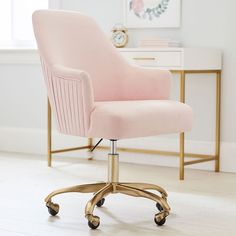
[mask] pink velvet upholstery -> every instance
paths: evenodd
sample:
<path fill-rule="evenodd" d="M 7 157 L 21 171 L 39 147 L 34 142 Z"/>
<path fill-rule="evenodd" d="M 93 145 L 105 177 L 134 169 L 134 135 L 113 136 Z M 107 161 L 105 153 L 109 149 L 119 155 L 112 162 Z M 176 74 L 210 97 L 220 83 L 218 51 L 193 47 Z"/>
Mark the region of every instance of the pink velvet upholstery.
<path fill-rule="evenodd" d="M 169 101 L 171 82 L 171 75 L 169 71 L 153 69 L 148 69 L 142 68 L 129 64 L 112 45 L 109 41 L 108 37 L 102 32 L 96 23 L 92 18 L 76 12 L 57 11 L 49 10 L 40 10 L 33 13 L 33 24 L 40 55 L 49 98 L 57 123 L 59 131 L 66 134 L 88 137 L 98 137 L 110 139 L 116 139 L 149 136 L 159 134 L 188 131 L 191 127 L 192 121 L 192 111 L 189 106 L 173 101 Z"/>
<path fill-rule="evenodd" d="M 159 134 L 163 134 L 174 133 L 191 129 L 192 122 L 192 111 L 189 106 L 176 101 L 166 100 L 139 100 L 135 101 L 122 101 L 100 102 L 95 102 L 95 108 L 91 115 L 91 124 L 88 134 L 89 136 L 100 137 L 101 132 L 104 138 L 108 138 L 112 137 L 117 139 L 137 137 L 153 136 Z"/>

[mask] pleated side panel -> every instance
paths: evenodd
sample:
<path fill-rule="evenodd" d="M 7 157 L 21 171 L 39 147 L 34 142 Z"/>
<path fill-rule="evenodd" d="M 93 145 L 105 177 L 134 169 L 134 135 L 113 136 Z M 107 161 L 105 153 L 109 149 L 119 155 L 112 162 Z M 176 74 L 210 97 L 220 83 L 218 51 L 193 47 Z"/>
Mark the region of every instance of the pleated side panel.
<path fill-rule="evenodd" d="M 52 108 L 52 111 L 56 119 L 58 128 L 61 133 L 68 134 L 78 136 L 85 136 L 86 131 L 85 130 L 84 117 L 83 96 L 82 92 L 83 86 L 83 82 L 76 80 L 69 80 L 58 77 L 53 76 L 48 68 L 42 60 L 43 71 L 48 93 L 49 100 Z"/>
<path fill-rule="evenodd" d="M 58 109 L 56 105 L 55 96 L 55 94 L 53 80 L 52 74 L 45 62 L 41 57 L 41 62 L 44 78 L 45 83 L 46 85 L 48 98 L 50 103 L 53 115 L 55 118 L 57 127 L 60 132 L 62 130 L 62 126 L 60 122 L 59 115 L 60 115 Z"/>
<path fill-rule="evenodd" d="M 58 108 L 60 114 L 59 118 L 60 120 L 59 121 L 62 125 L 62 129 L 61 131 L 66 134 L 74 135 L 79 136 L 84 136 L 85 134 L 84 121 L 83 119 L 84 115 L 84 110 L 82 104 L 83 104 L 82 89 L 82 82 L 73 80 L 66 80 L 61 78 L 55 77 L 53 77 L 54 84 L 56 85 L 56 98 L 55 96 L 56 105 Z"/>

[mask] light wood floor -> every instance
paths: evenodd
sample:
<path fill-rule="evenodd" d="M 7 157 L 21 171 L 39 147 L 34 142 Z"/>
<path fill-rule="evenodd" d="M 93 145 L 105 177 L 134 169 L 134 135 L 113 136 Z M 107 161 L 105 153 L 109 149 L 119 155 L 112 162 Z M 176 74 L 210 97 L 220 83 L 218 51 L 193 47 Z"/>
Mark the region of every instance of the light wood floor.
<path fill-rule="evenodd" d="M 157 227 L 152 219 L 157 211 L 153 202 L 145 199 L 131 197 L 118 194 L 108 196 L 103 208 L 95 209 L 95 214 L 100 216 L 101 224 L 98 230 L 93 231 L 88 228 L 87 221 L 84 217 L 84 208 L 87 201 L 91 198 L 92 194 L 68 194 L 57 196 L 54 200 L 62 206 L 59 214 L 56 218 L 49 216 L 43 200 L 48 193 L 58 188 L 79 184 L 106 180 L 106 162 L 57 158 L 53 168 L 47 168 L 45 158 L 46 157 L 0 153 L 0 236 L 51 236 L 116 235 L 126 236 L 135 235 L 190 236 L 215 236 L 219 235 L 232 236 L 236 235 L 236 174 L 230 174 L 191 170 L 186 171 L 186 179 L 183 183 L 178 180 L 178 169 L 170 168 L 129 164 L 121 164 L 120 171 L 120 180 L 124 181 L 156 183 L 162 186 L 169 192 L 169 202 L 172 208 L 171 214 L 163 227 Z"/>

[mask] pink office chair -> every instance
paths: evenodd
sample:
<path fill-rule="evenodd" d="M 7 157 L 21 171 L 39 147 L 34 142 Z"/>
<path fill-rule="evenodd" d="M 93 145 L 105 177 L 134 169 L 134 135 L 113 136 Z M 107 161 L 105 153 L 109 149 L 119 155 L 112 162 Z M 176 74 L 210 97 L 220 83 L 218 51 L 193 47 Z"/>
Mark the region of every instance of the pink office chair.
<path fill-rule="evenodd" d="M 142 68 L 129 64 L 112 45 L 93 19 L 80 13 L 62 11 L 40 10 L 33 13 L 33 23 L 49 98 L 53 113 L 56 119 L 58 130 L 64 134 L 94 138 L 104 138 L 110 140 L 111 151 L 108 155 L 108 181 L 105 183 L 85 184 L 55 191 L 48 195 L 45 200 L 50 214 L 55 216 L 59 211 L 59 205 L 52 202 L 52 197 L 62 193 L 71 192 L 94 193 L 93 198 L 86 204 L 85 215 L 91 228 L 95 229 L 101 224 L 98 216 L 93 215 L 94 207 L 103 205 L 107 195 L 111 193 L 120 193 L 138 197 L 143 197 L 154 201 L 159 211 L 154 218 L 157 225 L 163 225 L 166 218 L 169 214 L 170 208 L 167 202 L 167 194 L 165 190 L 157 185 L 140 183 L 119 183 L 118 178 L 119 155 L 116 150 L 117 140 L 122 139 L 150 136 L 161 134 L 184 132 L 190 130 L 192 123 L 192 110 L 188 105 L 175 101 L 169 100 L 171 81 L 170 71 Z M 152 193 L 146 190 L 156 190 L 160 195 Z"/>

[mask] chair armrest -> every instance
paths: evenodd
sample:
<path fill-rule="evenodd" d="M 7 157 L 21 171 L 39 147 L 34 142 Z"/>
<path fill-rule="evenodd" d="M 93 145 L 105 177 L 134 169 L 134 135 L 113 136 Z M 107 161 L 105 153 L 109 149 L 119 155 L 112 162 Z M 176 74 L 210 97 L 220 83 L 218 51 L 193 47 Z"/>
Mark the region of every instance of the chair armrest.
<path fill-rule="evenodd" d="M 166 70 L 162 70 L 154 68 L 146 68 L 140 67 L 133 65 L 129 65 L 129 67 L 127 75 L 127 83 L 129 83 L 125 86 L 127 87 L 129 93 L 130 99 L 136 99 L 140 100 L 142 99 L 144 100 L 169 99 L 170 95 L 171 85 L 171 75 L 170 71 Z"/>
<path fill-rule="evenodd" d="M 67 67 L 58 65 L 54 65 L 52 68 L 52 73 L 59 78 L 65 79 L 68 80 L 75 80 L 79 81 L 86 80 L 90 80 L 89 75 L 85 72 L 80 70 Z"/>
<path fill-rule="evenodd" d="M 86 136 L 89 127 L 90 115 L 94 107 L 94 98 L 92 85 L 91 80 L 89 76 L 86 72 L 62 66 L 56 65 L 51 68 L 52 82 L 53 92 L 51 93 L 51 97 L 53 101 L 58 125 L 61 132 L 67 134 L 73 135 Z"/>

